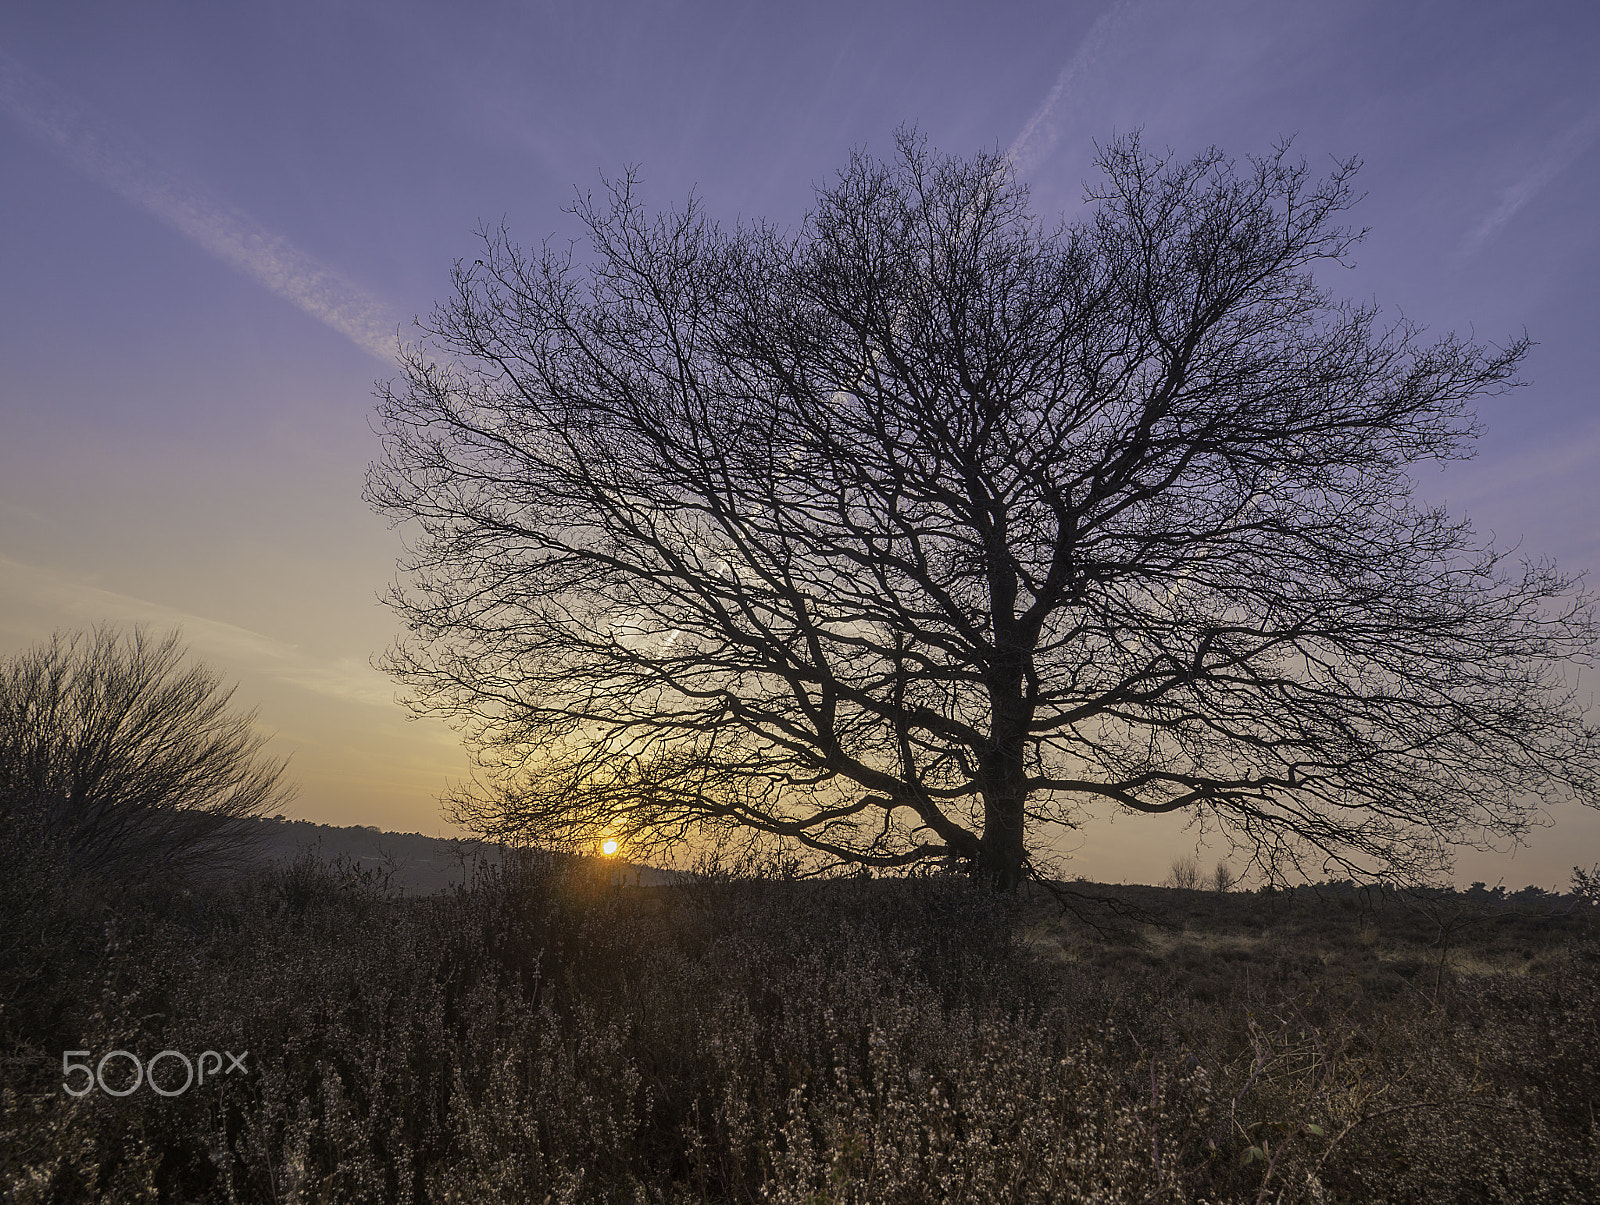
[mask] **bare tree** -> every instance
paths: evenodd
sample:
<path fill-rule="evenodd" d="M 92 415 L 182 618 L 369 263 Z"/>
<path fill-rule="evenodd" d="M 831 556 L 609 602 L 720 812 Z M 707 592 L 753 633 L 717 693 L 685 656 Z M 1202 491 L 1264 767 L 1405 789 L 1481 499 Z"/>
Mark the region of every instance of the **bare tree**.
<path fill-rule="evenodd" d="M 1210 885 L 1217 893 L 1226 893 L 1232 890 L 1237 883 L 1237 879 L 1231 868 L 1225 860 L 1218 860 L 1211 878 Z"/>
<path fill-rule="evenodd" d="M 233 693 L 204 664 L 186 664 L 178 632 L 156 640 L 140 627 L 124 637 L 108 626 L 87 633 L 55 634 L 48 643 L 0 661 L 0 826 L 16 848 L 59 853 L 74 871 L 130 877 L 200 865 L 228 865 L 247 853 L 248 818 L 270 813 L 291 798 L 293 789 L 280 785 L 285 764 L 257 756 L 266 738 L 253 731 L 254 713 L 236 715 L 227 709 Z"/>
<path fill-rule="evenodd" d="M 1352 160 L 1318 182 L 1282 148 L 1242 167 L 1214 151 L 1182 163 L 1121 140 L 1103 151 L 1089 218 L 1045 228 L 1000 155 L 942 158 L 905 134 L 891 163 L 856 154 L 798 231 L 713 225 L 697 203 L 651 218 L 629 176 L 575 205 L 590 248 L 522 252 L 504 231 L 484 231 L 483 259 L 457 265 L 454 291 L 379 397 L 386 447 L 367 492 L 414 540 L 389 601 L 413 633 L 385 658 L 417 712 L 455 718 L 485 769 L 448 804 L 481 832 L 579 843 L 614 835 L 639 850 L 707 828 L 768 833 L 840 862 L 887 868 L 951 859 L 1004 886 L 1034 872 L 1042 840 L 1095 808 L 1188 813 L 1229 833 L 1270 877 L 1287 856 L 1418 875 L 1444 864 L 1451 844 L 1518 837 L 1543 793 L 1595 802 L 1596 737 L 1558 681 L 1563 661 L 1591 656 L 1597 631 L 1585 601 L 1547 564 L 1505 574 L 1501 555 L 1474 545 L 1469 524 L 1412 503 L 1409 465 L 1465 456 L 1476 431 L 1467 402 L 1511 386 L 1528 339 L 1497 348 L 1380 323 L 1377 307 L 1338 302 L 1318 283 L 1361 235 L 1335 223 L 1351 202 Z"/>
<path fill-rule="evenodd" d="M 1197 856 L 1193 852 L 1173 857 L 1171 861 L 1168 875 L 1163 885 L 1182 890 L 1198 890 L 1202 883 L 1202 874 Z"/>

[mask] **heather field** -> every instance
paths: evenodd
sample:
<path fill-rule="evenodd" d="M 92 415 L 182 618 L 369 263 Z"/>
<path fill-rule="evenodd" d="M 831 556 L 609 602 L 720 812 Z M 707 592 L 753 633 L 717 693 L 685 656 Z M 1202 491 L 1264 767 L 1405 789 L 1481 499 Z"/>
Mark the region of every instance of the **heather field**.
<path fill-rule="evenodd" d="M 0 945 L 0 1181 L 10 1202 L 780 1202 L 798 1205 L 940 1202 L 1591 1202 L 1600 1199 L 1600 955 L 1593 897 L 1479 890 L 1419 897 L 1342 885 L 1265 892 L 1066 886 L 1079 895 L 1069 912 L 1042 888 L 999 899 L 954 878 L 807 882 L 721 872 L 675 887 L 616 887 L 598 862 L 509 863 L 445 893 L 402 897 L 377 873 L 309 858 L 211 885 L 72 886 L 37 860 L 5 867 Z M 184 1060 L 166 1055 L 135 1089 L 132 1063 L 165 1051 L 181 1053 L 209 1077 L 182 1090 Z M 204 1051 L 243 1057 L 234 1067 L 211 1068 Z"/>

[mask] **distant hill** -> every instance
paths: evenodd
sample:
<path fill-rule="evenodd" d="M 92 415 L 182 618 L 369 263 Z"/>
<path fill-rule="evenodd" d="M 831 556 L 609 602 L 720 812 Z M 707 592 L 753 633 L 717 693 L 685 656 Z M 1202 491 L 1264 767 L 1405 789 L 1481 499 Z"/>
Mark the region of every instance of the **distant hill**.
<path fill-rule="evenodd" d="M 480 840 L 439 838 L 416 833 L 387 832 L 372 826 L 333 827 L 302 820 L 281 820 L 262 818 L 251 822 L 256 829 L 258 859 L 265 864 L 293 861 L 307 852 L 329 863 L 342 858 L 357 868 L 390 872 L 390 885 L 407 894 L 429 894 L 469 881 L 476 867 L 498 867 L 505 847 Z M 682 873 L 620 861 L 615 864 L 621 882 L 643 886 L 669 885 L 685 877 Z"/>

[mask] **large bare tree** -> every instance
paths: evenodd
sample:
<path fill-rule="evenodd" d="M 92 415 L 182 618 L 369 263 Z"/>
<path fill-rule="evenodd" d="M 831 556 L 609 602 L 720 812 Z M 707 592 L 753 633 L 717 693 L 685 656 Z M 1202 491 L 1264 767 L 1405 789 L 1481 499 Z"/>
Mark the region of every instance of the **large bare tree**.
<path fill-rule="evenodd" d="M 387 654 L 415 710 L 459 720 L 487 772 L 448 802 L 487 834 L 579 843 L 608 835 L 645 850 L 709 827 L 774 834 L 827 858 L 881 869 L 951 859 L 1004 886 L 1035 871 L 1043 840 L 1095 808 L 1193 815 L 1226 831 L 1271 872 L 1307 855 L 1357 870 L 1422 875 L 1446 864 L 1451 844 L 1517 838 L 1551 796 L 1595 802 L 1596 734 L 1560 682 L 1564 663 L 1590 657 L 1597 633 L 1586 601 L 1548 564 L 1506 570 L 1463 521 L 1413 503 L 1410 465 L 1467 455 L 1476 432 L 1469 402 L 1513 385 L 1526 338 L 1496 348 L 1449 337 L 1432 342 L 1319 284 L 1361 235 L 1336 223 L 1351 202 L 1352 162 L 1317 181 L 1282 149 L 1241 166 L 1214 151 L 1184 163 L 1121 140 L 1102 152 L 1086 219 L 1046 228 L 999 155 L 945 159 L 908 134 L 889 163 L 856 154 L 792 235 L 762 224 L 722 230 L 697 205 L 650 217 L 629 176 L 575 205 L 588 245 L 524 253 L 501 231 L 485 231 L 483 259 L 457 265 L 454 292 L 379 398 L 386 453 L 369 477 L 369 500 L 412 532 L 392 604 L 413 634 Z"/>

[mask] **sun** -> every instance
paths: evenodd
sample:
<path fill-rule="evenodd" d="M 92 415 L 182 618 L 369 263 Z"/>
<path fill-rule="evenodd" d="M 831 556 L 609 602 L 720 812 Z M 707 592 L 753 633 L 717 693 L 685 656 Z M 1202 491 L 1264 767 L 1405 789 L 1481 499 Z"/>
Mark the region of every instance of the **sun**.
<path fill-rule="evenodd" d="M 602 852 L 607 856 L 615 855 L 618 849 L 618 842 L 614 839 L 607 839 L 602 846 Z"/>

